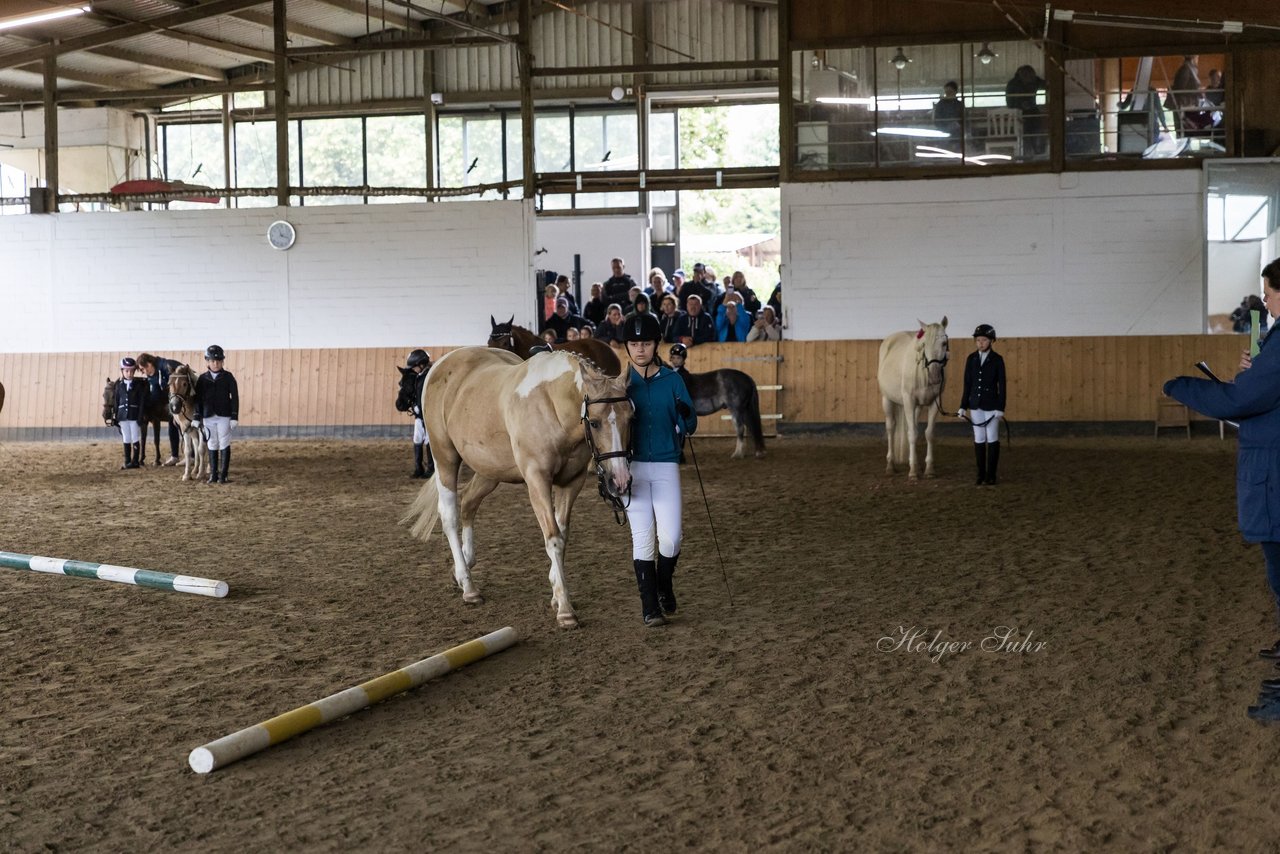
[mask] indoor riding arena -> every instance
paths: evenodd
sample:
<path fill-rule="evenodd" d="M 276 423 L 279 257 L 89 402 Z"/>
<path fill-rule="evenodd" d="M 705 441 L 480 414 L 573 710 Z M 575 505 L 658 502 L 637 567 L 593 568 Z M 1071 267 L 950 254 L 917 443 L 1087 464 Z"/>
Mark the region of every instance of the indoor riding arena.
<path fill-rule="evenodd" d="M 349 0 L 16 0 L 0 5 L 0 491 L 0 851 L 600 851 L 1271 850 L 1280 711 L 1270 648 L 1280 633 L 1259 538 L 1241 529 L 1236 496 L 1270 493 L 1246 460 L 1266 412 L 1195 412 L 1161 390 L 1201 362 L 1243 395 L 1266 369 L 1268 310 L 1280 304 L 1262 270 L 1280 255 L 1280 121 L 1268 104 L 1279 83 L 1280 12 L 1262 0 L 1222 4 L 933 0 L 857 5 L 828 0 L 362 3 Z M 626 275 L 653 297 L 707 294 L 708 342 L 688 298 L 656 354 L 689 336 L 687 372 L 755 385 L 743 418 L 759 416 L 764 442 L 735 441 L 737 406 L 697 393 L 698 431 L 681 437 L 677 610 L 646 626 L 627 517 L 607 496 L 614 449 L 642 474 L 643 342 L 611 344 L 631 382 L 632 425 L 601 415 L 595 364 L 555 353 L 495 355 L 506 322 L 536 332 L 605 311 L 592 336 L 608 339 L 607 302 L 635 302 Z M 453 444 L 480 486 L 494 455 L 513 454 L 520 472 L 486 498 L 457 544 L 481 601 L 464 601 L 448 536 L 472 495 L 436 464 Z M 485 345 L 502 383 L 455 400 L 449 370 Z M 890 448 L 885 399 L 898 425 L 916 421 L 915 463 Z M 533 419 L 560 376 L 577 383 L 557 422 Z M 580 486 L 571 517 L 540 521 L 542 497 Z M 442 518 L 426 542 L 410 530 L 418 497 Z M 901 376 L 887 369 L 881 342 L 898 332 L 908 354 Z M 564 588 L 578 626 L 557 617 L 561 542 Z M 415 446 L 415 406 L 433 430 Z M 554 441 L 565 457 L 528 457 Z"/>

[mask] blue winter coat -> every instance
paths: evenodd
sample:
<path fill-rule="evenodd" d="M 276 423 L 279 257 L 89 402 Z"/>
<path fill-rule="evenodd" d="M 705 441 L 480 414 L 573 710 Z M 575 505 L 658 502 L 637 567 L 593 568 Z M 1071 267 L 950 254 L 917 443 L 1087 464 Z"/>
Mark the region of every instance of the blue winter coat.
<path fill-rule="evenodd" d="M 736 341 L 745 342 L 752 326 L 752 319 L 750 314 L 740 305 L 737 314 L 737 321 L 734 327 L 736 334 Z M 724 342 L 729 340 L 728 334 L 730 326 L 727 316 L 727 306 L 722 303 L 717 307 L 715 323 L 718 341 Z"/>
<path fill-rule="evenodd" d="M 1169 381 L 1164 386 L 1165 393 L 1207 417 L 1239 422 L 1237 481 L 1238 523 L 1244 539 L 1250 542 L 1280 542 L 1280 343 L 1273 347 L 1266 346 L 1269 336 L 1249 369 L 1239 373 L 1233 383 L 1216 383 L 1210 380 L 1183 376 Z"/>
<path fill-rule="evenodd" d="M 657 373 L 647 379 L 643 378 L 634 368 L 630 368 L 627 393 L 635 408 L 635 417 L 632 428 L 633 462 L 679 462 L 681 450 L 681 435 L 692 435 L 697 429 L 697 417 L 692 399 L 680 374 L 663 365 Z M 683 401 L 688 408 L 689 416 L 681 416 L 676 409 L 676 400 Z"/>

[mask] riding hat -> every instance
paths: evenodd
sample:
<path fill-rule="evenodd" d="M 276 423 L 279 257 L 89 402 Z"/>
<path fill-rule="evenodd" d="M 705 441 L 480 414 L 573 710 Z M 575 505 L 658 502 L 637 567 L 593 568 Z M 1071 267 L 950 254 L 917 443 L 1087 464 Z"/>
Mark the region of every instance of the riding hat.
<path fill-rule="evenodd" d="M 406 367 L 413 368 L 422 365 L 429 365 L 430 361 L 430 357 L 426 351 L 420 348 L 414 350 L 409 353 L 406 362 Z"/>
<path fill-rule="evenodd" d="M 649 341 L 658 342 L 661 338 L 661 329 L 656 317 L 646 312 L 632 317 L 625 321 L 624 338 L 625 342 L 642 341 Z"/>
<path fill-rule="evenodd" d="M 214 345 L 209 345 L 206 350 L 204 356 L 206 360 L 225 360 L 225 354 L 223 348 L 216 344 Z"/>
<path fill-rule="evenodd" d="M 120 360 L 120 368 L 137 368 L 137 362 L 132 357 L 125 357 Z"/>
<path fill-rule="evenodd" d="M 670 348 L 669 355 L 672 357 L 678 356 L 683 357 L 687 357 L 687 347 L 681 343 L 676 343 Z"/>
<path fill-rule="evenodd" d="M 988 324 L 982 324 L 977 326 L 973 334 L 973 338 L 981 337 L 985 337 L 994 342 L 996 339 L 996 332 L 992 326 Z"/>

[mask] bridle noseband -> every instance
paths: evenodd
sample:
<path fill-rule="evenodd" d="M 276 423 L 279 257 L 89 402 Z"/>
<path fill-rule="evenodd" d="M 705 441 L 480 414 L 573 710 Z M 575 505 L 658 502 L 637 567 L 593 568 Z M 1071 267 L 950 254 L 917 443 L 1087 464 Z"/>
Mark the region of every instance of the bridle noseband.
<path fill-rule="evenodd" d="M 629 482 L 625 494 L 625 502 L 623 496 L 613 494 L 607 487 L 608 477 L 604 465 L 605 460 L 621 457 L 629 458 L 630 454 L 629 450 L 624 450 L 601 453 L 598 448 L 588 412 L 590 405 L 630 402 L 628 396 L 622 396 L 592 399 L 588 396 L 584 396 L 583 401 L 581 420 L 584 425 L 585 435 L 597 476 L 599 492 L 602 498 L 609 504 L 615 515 L 615 519 L 620 526 L 626 522 L 625 512 L 630 502 L 631 488 Z"/>

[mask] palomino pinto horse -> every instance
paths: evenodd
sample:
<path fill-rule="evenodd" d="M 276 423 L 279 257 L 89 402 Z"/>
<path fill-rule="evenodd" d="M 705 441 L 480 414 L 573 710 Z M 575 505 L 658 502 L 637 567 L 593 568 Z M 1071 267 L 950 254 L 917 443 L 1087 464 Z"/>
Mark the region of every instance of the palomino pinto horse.
<path fill-rule="evenodd" d="M 692 373 L 686 370 L 682 363 L 675 368 L 680 374 L 694 402 L 696 413 L 700 416 L 709 415 L 722 409 L 729 409 L 736 431 L 736 443 L 731 458 L 738 459 L 743 458 L 745 443 L 744 438 L 746 431 L 750 431 L 756 458 L 763 457 L 765 452 L 758 391 L 754 380 L 744 372 L 733 369 L 721 369 L 703 373 Z M 673 364 L 680 357 L 672 357 Z"/>
<path fill-rule="evenodd" d="M 207 466 L 206 459 L 207 442 L 203 429 L 195 427 L 192 422 L 195 417 L 195 391 L 197 374 L 189 365 L 183 364 L 172 372 L 169 383 L 168 411 L 176 422 L 180 431 L 183 472 L 181 480 L 198 479 L 204 475 Z"/>
<path fill-rule="evenodd" d="M 619 504 L 629 488 L 628 449 L 633 408 L 626 394 L 626 378 L 608 377 L 575 353 L 541 353 L 524 362 L 516 355 L 494 348 L 470 347 L 450 352 L 432 366 L 421 400 L 437 472 L 422 488 L 403 523 L 412 523 L 412 533 L 426 542 L 440 519 L 454 560 L 454 576 L 468 604 L 483 601 L 469 574 L 475 563 L 473 524 L 480 502 L 501 483 L 524 483 L 543 534 L 558 623 L 563 627 L 578 626 L 564 580 L 565 543 L 573 504 L 593 469 L 612 503 Z M 459 475 L 464 462 L 475 474 L 459 492 Z"/>
<path fill-rule="evenodd" d="M 919 320 L 920 328 L 917 332 L 896 332 L 884 339 L 880 348 L 878 377 L 885 417 L 888 446 L 886 473 L 892 475 L 896 463 L 909 462 L 909 478 L 918 478 L 916 444 L 918 432 L 918 407 L 927 407 L 925 477 L 934 477 L 932 444 L 935 420 L 941 406 L 941 396 L 945 381 L 945 367 L 949 357 L 946 331 L 947 319 L 944 315 L 940 323 L 925 323 Z"/>
<path fill-rule="evenodd" d="M 547 346 L 543 340 L 526 328 L 513 324 L 514 316 L 511 321 L 500 324 L 491 316 L 491 333 L 488 340 L 488 346 L 514 353 L 522 359 L 529 359 L 533 348 L 543 348 Z M 551 351 L 564 351 L 576 353 L 589 359 L 606 375 L 616 377 L 623 373 L 620 359 L 608 344 L 592 337 L 550 345 Z"/>

